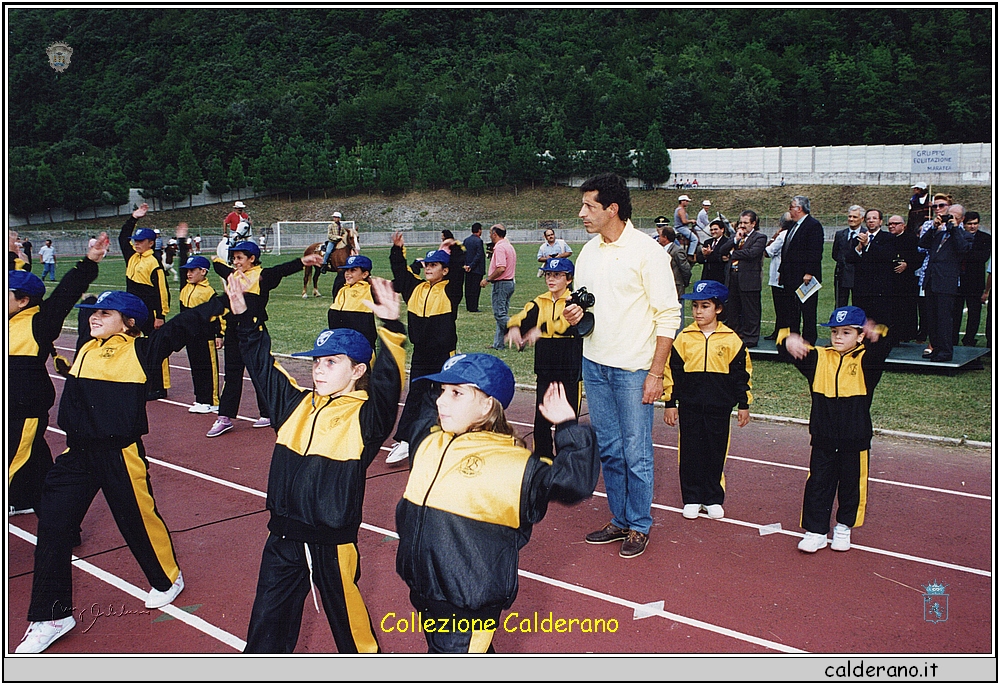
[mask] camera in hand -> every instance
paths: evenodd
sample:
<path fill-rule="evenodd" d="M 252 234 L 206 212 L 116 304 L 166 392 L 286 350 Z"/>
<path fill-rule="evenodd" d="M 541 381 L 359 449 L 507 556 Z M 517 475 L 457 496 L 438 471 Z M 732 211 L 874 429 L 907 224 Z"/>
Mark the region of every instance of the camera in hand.
<path fill-rule="evenodd" d="M 594 306 L 595 302 L 595 296 L 587 291 L 586 287 L 582 287 L 577 290 L 572 292 L 569 300 L 569 304 L 575 304 L 584 310 L 583 319 L 576 325 L 577 331 L 581 336 L 587 336 L 593 331 L 594 325 L 594 314 L 586 310 Z"/>

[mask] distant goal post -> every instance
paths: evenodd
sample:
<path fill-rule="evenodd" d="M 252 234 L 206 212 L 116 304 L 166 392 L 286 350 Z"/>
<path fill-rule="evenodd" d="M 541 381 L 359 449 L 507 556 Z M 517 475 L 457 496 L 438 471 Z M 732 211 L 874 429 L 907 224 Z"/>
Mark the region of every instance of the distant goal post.
<path fill-rule="evenodd" d="M 330 221 L 279 221 L 274 224 L 271 250 L 272 254 L 280 255 L 284 253 L 302 252 L 311 244 L 326 241 Z M 353 230 L 357 233 L 354 221 L 341 221 L 342 228 Z"/>

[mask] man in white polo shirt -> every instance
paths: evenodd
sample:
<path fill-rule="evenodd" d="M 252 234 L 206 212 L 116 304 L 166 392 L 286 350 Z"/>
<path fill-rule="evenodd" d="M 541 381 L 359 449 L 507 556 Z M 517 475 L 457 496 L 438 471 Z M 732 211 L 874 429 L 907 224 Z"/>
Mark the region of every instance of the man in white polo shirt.
<path fill-rule="evenodd" d="M 680 322 L 680 307 L 673 279 L 669 256 L 653 239 L 634 228 L 630 220 L 632 210 L 629 190 L 623 178 L 607 172 L 587 180 L 581 188 L 584 203 L 579 214 L 588 233 L 596 235 L 582 249 L 576 265 L 575 288 L 585 287 L 595 296 L 593 332 L 584 339 L 583 374 L 591 422 L 595 430 L 601 454 L 602 470 L 612 518 L 603 528 L 586 536 L 587 543 L 600 544 L 622 541 L 620 556 L 628 559 L 644 552 L 652 523 L 651 508 L 653 493 L 653 402 L 662 396 L 664 367 Z M 583 309 L 573 304 L 563 312 L 572 326 L 583 318 Z"/>

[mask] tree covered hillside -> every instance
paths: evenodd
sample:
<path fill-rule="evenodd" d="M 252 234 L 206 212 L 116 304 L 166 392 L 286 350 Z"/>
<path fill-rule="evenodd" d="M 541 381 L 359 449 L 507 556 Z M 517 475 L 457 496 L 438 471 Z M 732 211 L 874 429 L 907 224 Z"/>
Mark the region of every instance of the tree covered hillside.
<path fill-rule="evenodd" d="M 202 178 L 218 193 L 238 184 L 294 193 L 326 188 L 396 191 L 412 187 L 467 188 L 546 182 L 568 175 L 611 169 L 656 183 L 668 180 L 668 148 L 990 141 L 992 25 L 989 9 L 804 9 L 671 10 L 236 9 L 9 9 L 8 31 L 10 188 L 13 210 L 20 213 L 61 205 L 73 210 L 120 200 L 128 185 L 145 188 L 150 196 L 174 200 L 199 190 Z M 49 68 L 44 47 L 60 39 L 74 48 L 70 67 L 61 74 Z"/>

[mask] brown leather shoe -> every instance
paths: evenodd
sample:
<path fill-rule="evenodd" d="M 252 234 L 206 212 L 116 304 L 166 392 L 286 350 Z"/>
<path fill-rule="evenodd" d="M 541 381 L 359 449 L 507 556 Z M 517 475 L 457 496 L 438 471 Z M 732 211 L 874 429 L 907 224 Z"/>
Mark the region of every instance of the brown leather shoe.
<path fill-rule="evenodd" d="M 586 535 L 586 542 L 592 544 L 605 544 L 620 540 L 625 540 L 629 534 L 629 530 L 617 527 L 611 521 L 601 529 L 593 532 Z"/>
<path fill-rule="evenodd" d="M 648 542 L 649 535 L 633 530 L 629 530 L 627 538 L 623 541 L 620 552 L 621 558 L 631 558 L 641 555 L 644 551 Z"/>

